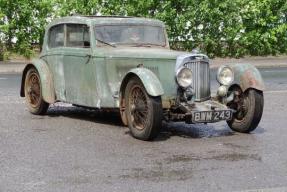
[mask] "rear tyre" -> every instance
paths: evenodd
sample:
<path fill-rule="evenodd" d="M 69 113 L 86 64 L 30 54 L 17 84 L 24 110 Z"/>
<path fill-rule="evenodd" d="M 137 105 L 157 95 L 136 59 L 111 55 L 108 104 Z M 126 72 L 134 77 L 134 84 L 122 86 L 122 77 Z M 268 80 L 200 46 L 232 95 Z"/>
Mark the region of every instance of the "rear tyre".
<path fill-rule="evenodd" d="M 231 103 L 231 108 L 235 108 L 236 112 L 231 120 L 227 122 L 230 128 L 235 131 L 243 133 L 248 133 L 256 129 L 261 119 L 263 111 L 264 104 L 264 100 L 263 93 L 254 89 L 250 89 L 244 92 L 239 91 L 239 95 L 237 103 Z"/>
<path fill-rule="evenodd" d="M 25 88 L 24 86 L 25 92 L 25 98 L 27 106 L 29 110 L 32 114 L 39 115 L 43 115 L 46 113 L 49 106 L 49 104 L 43 100 L 42 93 L 41 82 L 40 77 L 38 71 L 34 68 L 30 68 L 26 74 L 25 81 Z"/>
<path fill-rule="evenodd" d="M 158 135 L 161 128 L 162 122 L 162 108 L 161 97 L 153 97 L 148 95 L 140 79 L 136 77 L 132 77 L 127 84 L 125 91 L 126 112 L 127 122 L 132 135 L 136 138 L 142 140 L 152 140 Z"/>

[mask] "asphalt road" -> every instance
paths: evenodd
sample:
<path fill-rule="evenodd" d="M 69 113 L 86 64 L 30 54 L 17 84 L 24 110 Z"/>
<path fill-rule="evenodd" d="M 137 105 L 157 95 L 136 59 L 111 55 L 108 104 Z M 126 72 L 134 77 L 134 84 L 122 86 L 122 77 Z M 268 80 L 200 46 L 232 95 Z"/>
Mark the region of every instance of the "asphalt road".
<path fill-rule="evenodd" d="M 137 140 L 131 137 L 127 128 L 122 126 L 117 114 L 90 111 L 64 104 L 53 105 L 46 116 L 35 116 L 30 114 L 25 107 L 23 99 L 19 97 L 20 75 L 0 75 L 0 192 L 70 192 L 119 191 L 124 192 L 149 191 L 241 191 L 262 189 L 262 191 L 287 191 L 287 97 L 287 67 L 278 69 L 261 69 L 262 73 L 266 83 L 267 89 L 265 93 L 265 107 L 262 121 L 257 129 L 251 134 L 241 134 L 231 131 L 224 122 L 205 125 L 186 125 L 182 123 L 173 123 L 165 124 L 164 129 L 157 140 L 152 142 L 145 142 Z M 212 73 L 212 88 L 214 92 L 216 84 L 214 72 Z"/>

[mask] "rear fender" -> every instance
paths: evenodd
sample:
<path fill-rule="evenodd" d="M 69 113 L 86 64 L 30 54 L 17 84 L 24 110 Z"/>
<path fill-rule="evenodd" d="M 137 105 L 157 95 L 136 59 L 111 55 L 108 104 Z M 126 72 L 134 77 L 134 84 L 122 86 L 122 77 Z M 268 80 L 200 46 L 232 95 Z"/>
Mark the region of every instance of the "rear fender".
<path fill-rule="evenodd" d="M 47 102 L 48 103 L 55 103 L 56 99 L 55 95 L 55 91 L 53 82 L 53 78 L 49 68 L 45 61 L 44 61 L 40 59 L 34 59 L 36 60 L 32 60 L 32 62 L 26 65 L 23 71 L 22 76 L 21 87 L 20 91 L 20 95 L 21 97 L 25 97 L 25 90 L 24 92 L 25 81 L 26 75 L 29 69 L 34 67 L 38 71 L 40 78 L 41 82 L 42 94 L 43 100 Z"/>

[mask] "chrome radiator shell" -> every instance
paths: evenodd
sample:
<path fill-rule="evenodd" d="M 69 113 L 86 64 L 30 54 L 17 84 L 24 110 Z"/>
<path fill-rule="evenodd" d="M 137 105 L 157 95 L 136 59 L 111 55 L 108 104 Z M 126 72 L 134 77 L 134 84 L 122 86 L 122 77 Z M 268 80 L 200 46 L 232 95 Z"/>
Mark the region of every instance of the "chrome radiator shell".
<path fill-rule="evenodd" d="M 194 95 L 193 97 L 194 101 L 204 101 L 210 99 L 210 71 L 208 59 L 192 59 L 187 62 L 184 63 L 183 66 L 191 69 L 193 73 L 193 84 L 192 86 L 194 90 Z"/>

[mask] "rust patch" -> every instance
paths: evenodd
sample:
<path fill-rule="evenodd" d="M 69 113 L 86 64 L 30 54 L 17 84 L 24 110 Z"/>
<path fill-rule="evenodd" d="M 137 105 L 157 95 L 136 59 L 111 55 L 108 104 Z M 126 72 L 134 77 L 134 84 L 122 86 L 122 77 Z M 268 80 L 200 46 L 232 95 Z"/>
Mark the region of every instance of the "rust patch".
<path fill-rule="evenodd" d="M 258 75 L 251 69 L 246 70 L 242 75 L 241 74 L 240 81 L 241 87 L 243 91 L 244 91 L 249 88 L 251 87 L 254 88 L 261 90 L 262 90 L 264 86 L 263 85 L 263 84 L 260 79 L 261 78 L 256 76 Z"/>
<path fill-rule="evenodd" d="M 126 108 L 125 103 L 125 99 L 120 99 L 120 113 L 121 119 L 124 125 L 127 126 L 128 125 L 127 120 L 126 114 L 125 111 L 125 106 Z"/>

